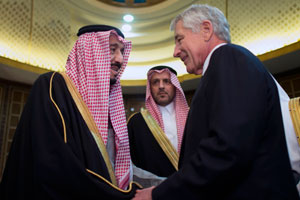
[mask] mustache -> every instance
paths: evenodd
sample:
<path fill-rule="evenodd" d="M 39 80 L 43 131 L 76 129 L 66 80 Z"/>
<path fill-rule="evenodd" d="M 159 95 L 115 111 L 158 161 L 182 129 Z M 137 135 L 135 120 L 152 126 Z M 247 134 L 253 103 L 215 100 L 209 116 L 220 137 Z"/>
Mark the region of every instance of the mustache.
<path fill-rule="evenodd" d="M 157 94 L 160 94 L 158 95 L 163 94 L 167 94 L 169 93 L 164 90 L 164 89 L 160 89 Z"/>
<path fill-rule="evenodd" d="M 116 66 L 120 69 L 122 65 L 119 63 L 112 63 L 111 66 Z"/>

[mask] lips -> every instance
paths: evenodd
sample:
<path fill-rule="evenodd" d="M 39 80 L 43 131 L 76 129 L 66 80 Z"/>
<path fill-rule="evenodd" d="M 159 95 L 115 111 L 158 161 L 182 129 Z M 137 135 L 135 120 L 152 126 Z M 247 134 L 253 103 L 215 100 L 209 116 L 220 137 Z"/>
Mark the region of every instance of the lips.
<path fill-rule="evenodd" d="M 118 74 L 121 66 L 117 65 L 111 65 L 111 74 L 115 76 L 115 78 Z"/>
<path fill-rule="evenodd" d="M 187 56 L 183 56 L 179 58 L 182 60 L 180 61 L 185 62 L 185 60 L 189 57 Z"/>
<path fill-rule="evenodd" d="M 165 92 L 159 92 L 158 95 L 163 96 L 168 94 Z"/>
<path fill-rule="evenodd" d="M 118 72 L 120 68 L 118 66 L 114 65 L 111 66 L 111 70 L 112 70 L 116 72 Z"/>

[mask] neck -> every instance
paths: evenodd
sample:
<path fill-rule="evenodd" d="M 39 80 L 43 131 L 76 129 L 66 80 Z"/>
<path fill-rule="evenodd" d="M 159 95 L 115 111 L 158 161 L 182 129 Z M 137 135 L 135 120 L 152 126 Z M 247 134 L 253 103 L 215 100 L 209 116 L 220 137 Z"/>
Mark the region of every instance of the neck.
<path fill-rule="evenodd" d="M 164 105 L 157 105 L 160 107 L 164 108 L 169 107 L 173 108 L 174 106 L 174 104 L 172 100 L 169 104 L 162 106 Z"/>
<path fill-rule="evenodd" d="M 228 43 L 224 40 L 219 39 L 215 34 L 214 34 L 210 40 L 207 42 L 209 43 L 208 46 L 208 53 L 209 53 L 218 45 L 224 43 Z"/>

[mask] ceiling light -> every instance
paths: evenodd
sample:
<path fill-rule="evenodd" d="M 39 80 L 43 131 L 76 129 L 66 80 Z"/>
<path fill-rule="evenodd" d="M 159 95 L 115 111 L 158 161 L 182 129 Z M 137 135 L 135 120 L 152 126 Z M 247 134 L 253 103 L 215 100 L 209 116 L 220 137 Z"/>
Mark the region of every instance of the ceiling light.
<path fill-rule="evenodd" d="M 132 28 L 131 25 L 127 24 L 125 24 L 122 26 L 122 30 L 125 32 L 127 32 L 131 31 Z"/>
<path fill-rule="evenodd" d="M 131 22 L 135 19 L 134 18 L 132 15 L 128 14 L 127 14 L 123 16 L 123 20 L 127 22 Z"/>

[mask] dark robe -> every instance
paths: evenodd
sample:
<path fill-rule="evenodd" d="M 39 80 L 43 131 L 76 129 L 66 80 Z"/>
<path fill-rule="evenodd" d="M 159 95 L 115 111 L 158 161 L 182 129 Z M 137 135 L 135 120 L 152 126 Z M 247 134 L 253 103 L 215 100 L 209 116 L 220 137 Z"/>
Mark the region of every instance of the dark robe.
<path fill-rule="evenodd" d="M 137 113 L 131 117 L 128 122 L 128 130 L 130 146 L 130 152 L 132 161 L 136 166 L 145 170 L 153 173 L 158 176 L 167 177 L 177 171 L 173 166 L 168 158 L 154 137 L 147 125 L 141 113 Z"/>
<path fill-rule="evenodd" d="M 287 150 L 277 88 L 272 78 L 259 60 L 245 48 L 231 44 L 220 47 L 213 53 L 208 67 L 197 88 L 192 100 L 186 124 L 179 162 L 179 170 L 152 191 L 153 199 L 199 199 L 204 200 L 208 199 L 217 200 L 223 199 L 250 200 L 288 200 L 299 199 L 291 171 Z"/>
<path fill-rule="evenodd" d="M 49 94 L 49 84 L 52 73 L 48 73 L 40 76 L 33 86 L 33 87 L 23 112 L 15 134 L 0 187 L 0 200 L 11 199 L 93 199 L 131 199 L 134 195 L 136 186 L 131 190 L 127 192 L 123 192 L 113 187 L 98 177 L 87 172 L 88 169 L 110 181 L 110 177 L 103 158 L 97 146 L 95 141 L 77 108 L 68 90 L 63 77 L 59 74 L 54 74 L 52 90 L 53 99 L 61 112 L 65 122 L 67 137 L 67 143 L 64 142 L 64 138 L 62 120 L 58 111 L 50 99 Z"/>

